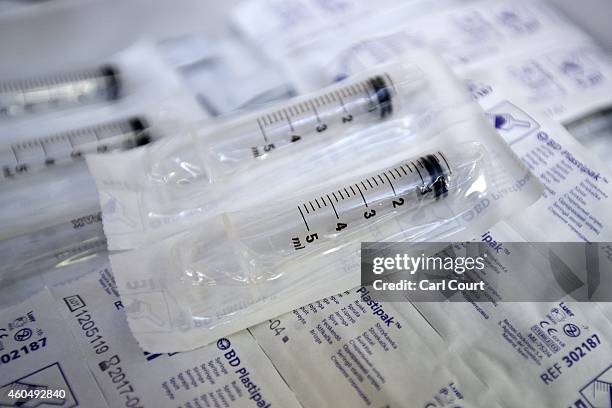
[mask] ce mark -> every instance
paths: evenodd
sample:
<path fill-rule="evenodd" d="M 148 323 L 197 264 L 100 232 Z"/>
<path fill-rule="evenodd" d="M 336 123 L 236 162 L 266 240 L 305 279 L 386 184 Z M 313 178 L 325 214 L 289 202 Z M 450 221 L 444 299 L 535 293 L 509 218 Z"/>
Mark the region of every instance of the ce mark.
<path fill-rule="evenodd" d="M 551 325 L 550 321 L 544 320 L 539 323 L 540 328 L 546 331 L 549 336 L 551 336 L 554 334 L 558 333 L 558 330 L 553 327 L 546 329 L 544 328 L 547 326 Z"/>

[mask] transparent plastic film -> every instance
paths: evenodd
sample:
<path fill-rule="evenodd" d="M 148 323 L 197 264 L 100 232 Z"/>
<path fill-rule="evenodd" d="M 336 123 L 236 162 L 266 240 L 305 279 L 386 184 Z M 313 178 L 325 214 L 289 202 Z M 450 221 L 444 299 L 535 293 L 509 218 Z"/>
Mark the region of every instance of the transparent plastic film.
<path fill-rule="evenodd" d="M 109 166 L 109 155 L 91 156 L 87 159 L 100 191 L 104 227 L 112 253 L 111 259 L 121 297 L 144 306 L 126 315 L 136 337 L 154 351 L 191 349 L 359 284 L 360 242 L 391 242 L 470 241 L 500 221 L 519 213 L 540 198 L 543 187 L 502 139 L 463 86 L 434 55 L 427 58 L 403 56 L 398 60 L 309 95 L 265 110 L 229 118 L 193 132 L 170 132 L 183 137 L 172 137 L 131 152 L 115 154 L 121 159 Z M 253 155 L 253 147 L 264 146 L 257 119 L 269 114 L 266 136 L 271 141 L 289 141 L 291 127 L 278 116 L 293 107 L 308 100 L 328 97 L 329 114 L 315 104 L 319 118 L 328 118 L 325 131 L 316 131 L 316 115 L 309 114 L 307 120 L 290 120 L 306 126 L 299 139 Z M 381 85 L 367 82 L 378 75 L 391 84 L 389 96 L 378 90 L 368 98 L 360 95 L 348 105 L 359 108 L 351 121 L 343 122 L 341 107 L 329 92 L 361 82 L 359 89 Z M 145 288 L 133 282 L 150 282 Z"/>
<path fill-rule="evenodd" d="M 350 178 L 327 190 L 266 206 L 261 206 L 222 215 L 224 230 L 220 236 L 180 247 L 178 259 L 183 262 L 182 269 L 191 283 L 211 285 L 219 282 L 251 283 L 279 278 L 286 266 L 303 258 L 330 255 L 349 244 L 369 239 L 368 230 L 405 217 L 439 201 L 449 201 L 449 206 L 463 208 L 462 204 L 470 200 L 472 195 L 485 194 L 487 188 L 483 173 L 484 150 L 480 144 L 466 144 L 463 150 L 445 149 L 428 151 L 418 156 L 399 161 L 393 166 L 355 178 Z M 420 222 L 424 225 L 433 221 L 424 218 Z"/>
<path fill-rule="evenodd" d="M 96 153 L 104 153 L 128 149 L 146 144 L 152 139 L 149 125 L 145 119 L 140 117 L 114 121 L 52 134 L 33 139 L 13 143 L 5 147 L 0 148 L 0 168 L 2 172 L 1 180 L 14 179 L 23 175 L 43 171 L 54 166 L 70 163 L 83 158 L 85 154 Z"/>
<path fill-rule="evenodd" d="M 317 143 L 323 146 L 331 143 L 349 132 L 379 123 L 390 118 L 411 118 L 411 110 L 420 111 L 424 109 L 421 92 L 426 85 L 424 74 L 416 65 L 398 62 L 374 69 L 312 94 L 296 98 L 264 110 L 235 119 L 229 118 L 216 126 L 202 131 L 195 150 L 179 149 L 167 152 L 167 156 L 157 158 L 150 163 L 153 178 L 167 184 L 179 184 L 194 183 L 203 179 L 211 183 L 217 183 L 254 166 L 269 161 L 283 152 L 295 152 L 298 146 L 311 145 Z M 199 151 L 200 161 L 193 156 Z"/>
<path fill-rule="evenodd" d="M 0 120 L 19 117 L 36 113 L 66 109 L 77 106 L 99 102 L 116 100 L 120 97 L 121 85 L 121 78 L 118 69 L 110 64 L 99 68 L 90 69 L 41 77 L 22 79 L 4 82 L 0 82 Z"/>

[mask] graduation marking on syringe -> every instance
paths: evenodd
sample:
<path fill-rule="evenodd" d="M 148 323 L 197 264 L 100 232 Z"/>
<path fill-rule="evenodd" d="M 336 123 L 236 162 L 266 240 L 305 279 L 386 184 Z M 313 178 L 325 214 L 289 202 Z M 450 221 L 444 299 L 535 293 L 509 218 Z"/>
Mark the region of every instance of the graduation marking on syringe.
<path fill-rule="evenodd" d="M 384 173 L 383 174 L 389 183 L 390 186 L 393 192 L 394 196 L 397 196 L 395 189 L 391 181 L 387 175 L 388 174 Z"/>
<path fill-rule="evenodd" d="M 315 115 L 317 123 L 321 123 L 321 120 L 319 116 L 318 112 L 313 102 L 311 101 L 309 101 L 311 105 L 312 110 Z"/>
<path fill-rule="evenodd" d="M 316 134 L 325 132 L 339 124 L 353 123 L 358 116 L 375 112 L 380 108 L 380 119 L 384 118 L 391 113 L 391 97 L 396 94 L 392 89 L 388 75 L 382 73 L 354 83 L 350 83 L 324 93 L 303 100 L 264 114 L 257 118 L 257 123 L 265 144 L 261 146 L 254 145 L 249 147 L 252 157 L 261 158 L 263 152 L 268 153 L 283 148 L 293 143 L 301 140 L 312 132 Z"/>
<path fill-rule="evenodd" d="M 420 177 L 423 184 L 425 184 L 424 180 L 420 172 L 414 163 L 415 162 L 411 162 L 415 169 L 419 175 L 419 177 Z"/>
<path fill-rule="evenodd" d="M 300 213 L 304 223 L 307 229 L 307 231 L 310 231 L 310 229 L 303 213 L 300 207 L 298 205 L 298 209 Z"/>
<path fill-rule="evenodd" d="M 263 137 L 265 142 L 268 143 L 268 139 L 263 127 L 261 123 L 259 118 L 257 118 L 257 123 L 259 127 L 261 133 Z"/>
<path fill-rule="evenodd" d="M 335 92 L 333 93 L 337 95 L 337 98 L 343 111 L 347 114 L 349 114 L 349 113 L 346 107 L 342 98 L 339 93 Z"/>
<path fill-rule="evenodd" d="M 354 185 L 357 187 L 357 188 L 360 194 L 363 201 L 364 201 L 365 207 L 368 207 L 368 204 L 362 192 L 357 184 Z"/>
<path fill-rule="evenodd" d="M 335 215 L 338 220 L 339 218 L 339 216 L 335 207 L 328 194 L 327 197 L 328 198 L 333 210 Z M 335 195 L 334 196 L 335 198 Z M 337 199 L 336 200 L 337 202 Z"/>
<path fill-rule="evenodd" d="M 286 109 L 283 109 L 283 112 L 290 128 L 291 132 L 294 132 L 295 130 L 287 112 Z"/>
<path fill-rule="evenodd" d="M 445 163 L 445 164 L 447 167 L 449 171 L 449 174 L 452 174 L 452 171 L 444 155 L 439 151 L 437 153 L 439 154 Z"/>
<path fill-rule="evenodd" d="M 308 232 L 305 238 L 306 242 L 303 245 L 298 234 L 291 236 L 290 241 L 296 250 L 304 249 L 305 245 L 324 239 L 334 238 L 347 227 L 356 228 L 354 221 L 365 219 L 369 223 L 374 222 L 379 217 L 390 211 L 395 214 L 401 206 L 405 210 L 411 211 L 411 202 L 418 202 L 425 197 L 434 200 L 447 196 L 449 185 L 446 172 L 434 153 L 413 160 L 397 163 L 395 167 L 389 167 L 371 175 L 362 178 L 321 196 L 315 196 L 299 205 L 298 208 Z M 302 204 L 309 214 L 309 205 L 313 212 L 309 216 L 310 223 L 315 222 L 311 230 L 302 208 Z M 391 178 L 398 180 L 402 177 L 400 190 L 396 190 Z M 316 212 L 328 206 L 327 200 L 332 208 L 335 219 L 331 217 L 331 211 Z M 337 208 L 331 197 L 340 203 L 337 193 L 341 195 L 344 204 Z M 426 184 L 423 178 L 425 174 L 432 179 L 431 185 Z M 389 184 L 390 190 L 385 189 L 385 179 Z M 419 167 L 425 167 L 426 173 L 422 174 Z M 317 205 L 318 209 L 314 207 L 313 200 Z M 417 171 L 415 175 L 412 167 Z M 407 171 L 404 165 L 409 166 Z"/>
<path fill-rule="evenodd" d="M 19 159 L 15 150 L 14 146 L 11 146 L 11 150 L 16 161 L 19 162 Z"/>
<path fill-rule="evenodd" d="M 48 154 L 44 146 L 44 141 L 42 141 L 38 143 L 42 150 L 45 157 L 47 157 Z"/>

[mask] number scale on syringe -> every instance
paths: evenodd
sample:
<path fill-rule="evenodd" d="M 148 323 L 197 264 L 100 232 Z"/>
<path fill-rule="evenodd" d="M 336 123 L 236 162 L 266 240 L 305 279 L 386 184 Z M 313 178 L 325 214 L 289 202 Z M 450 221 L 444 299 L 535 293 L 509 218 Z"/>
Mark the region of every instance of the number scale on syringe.
<path fill-rule="evenodd" d="M 270 113 L 257 118 L 257 122 L 260 129 L 263 144 L 251 147 L 251 152 L 255 158 L 266 152 L 300 140 L 309 133 L 322 133 L 328 130 L 332 125 L 350 123 L 366 114 L 372 114 L 376 118 L 384 118 L 393 112 L 393 94 L 391 78 L 386 74 L 352 84 Z"/>
<path fill-rule="evenodd" d="M 0 83 L 0 118 L 15 117 L 36 112 L 41 112 L 101 101 L 108 101 L 118 99 L 120 92 L 120 79 L 117 69 L 109 65 L 98 69 L 56 75 L 52 76 L 19 80 Z"/>
<path fill-rule="evenodd" d="M 4 179 L 9 179 L 21 175 L 43 170 L 53 166 L 79 159 L 86 153 L 102 153 L 117 150 L 122 150 L 148 143 L 150 138 L 146 123 L 143 119 L 135 118 L 127 120 L 121 120 L 55 134 L 27 141 L 14 143 L 6 147 L 0 148 L 0 167 Z"/>
<path fill-rule="evenodd" d="M 292 237 L 291 242 L 294 250 L 299 251 L 320 238 L 331 238 L 351 226 L 362 227 L 388 212 L 409 208 L 419 204 L 426 195 L 438 200 L 448 194 L 448 178 L 452 172 L 443 153 L 438 152 L 417 159 L 405 162 L 379 173 L 302 203 L 296 207 L 306 231 L 304 240 L 299 236 Z"/>
<path fill-rule="evenodd" d="M 255 159 L 264 159 L 272 152 L 317 135 L 332 134 L 344 126 L 375 121 L 386 118 L 394 112 L 397 93 L 394 82 L 389 74 L 383 73 L 366 79 L 340 86 L 310 98 L 294 103 L 224 129 L 222 138 L 216 137 L 211 141 L 209 148 L 211 155 L 211 167 L 216 163 L 222 167 L 221 173 L 232 173 L 236 167 Z"/>
<path fill-rule="evenodd" d="M 270 206 L 263 212 L 257 209 L 226 214 L 224 218 L 225 227 L 237 241 L 238 252 L 247 258 L 247 264 L 256 269 L 272 268 L 295 255 L 308 253 L 318 244 L 340 244 L 339 239 L 346 236 L 357 241 L 361 239 L 361 233 L 374 223 L 382 222 L 414 211 L 421 206 L 446 197 L 450 191 L 455 191 L 471 177 L 472 158 L 454 154 L 449 158 L 447 154 L 437 151 L 412 160 L 403 161 L 394 166 L 339 187 L 326 193 Z"/>

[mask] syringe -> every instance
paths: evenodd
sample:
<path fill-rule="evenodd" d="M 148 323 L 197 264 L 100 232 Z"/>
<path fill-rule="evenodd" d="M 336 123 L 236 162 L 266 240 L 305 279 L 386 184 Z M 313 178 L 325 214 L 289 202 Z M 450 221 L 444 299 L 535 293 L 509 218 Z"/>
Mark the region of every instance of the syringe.
<path fill-rule="evenodd" d="M 68 131 L 26 141 L 14 143 L 5 148 L 0 148 L 0 168 L 2 172 L 2 179 L 11 179 L 24 174 L 29 174 L 46 168 L 80 159 L 87 153 L 102 153 L 127 149 L 148 143 L 151 138 L 149 128 L 145 120 L 141 118 L 126 119 Z"/>
<path fill-rule="evenodd" d="M 96 69 L 56 75 L 47 77 L 35 78 L 0 83 L 0 118 L 15 117 L 31 113 L 61 109 L 83 104 L 87 104 L 107 100 L 114 100 L 119 98 L 121 85 L 120 77 L 117 69 L 111 66 L 106 66 Z"/>
<path fill-rule="evenodd" d="M 394 166 L 339 186 L 324 193 L 304 197 L 260 210 L 256 209 L 224 214 L 223 219 L 225 240 L 218 238 L 199 245 L 187 246 L 180 250 L 185 271 L 197 282 L 221 276 L 233 275 L 248 280 L 271 274 L 282 264 L 295 258 L 316 253 L 330 252 L 350 242 L 360 242 L 364 237 L 364 233 L 370 226 L 413 214 L 420 207 L 448 197 L 477 192 L 476 181 L 480 176 L 483 151 L 479 145 L 474 145 L 461 152 L 449 152 L 435 151 L 417 158 L 399 162 Z"/>
<path fill-rule="evenodd" d="M 324 89 L 319 93 L 311 96 L 296 98 L 276 107 L 246 117 L 238 121 L 226 123 L 213 131 L 206 140 L 204 146 L 206 171 L 211 182 L 230 175 L 242 167 L 251 165 L 257 160 L 264 160 L 277 151 L 304 140 L 329 139 L 346 127 L 377 122 L 398 113 L 402 115 L 408 101 L 415 100 L 415 91 L 425 84 L 423 72 L 411 64 L 395 63 Z"/>

